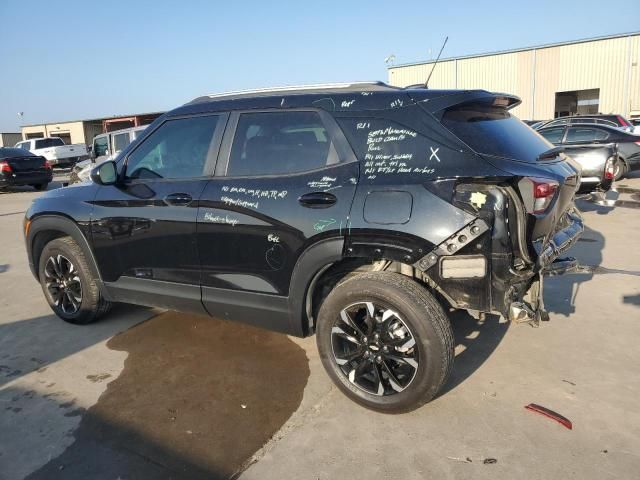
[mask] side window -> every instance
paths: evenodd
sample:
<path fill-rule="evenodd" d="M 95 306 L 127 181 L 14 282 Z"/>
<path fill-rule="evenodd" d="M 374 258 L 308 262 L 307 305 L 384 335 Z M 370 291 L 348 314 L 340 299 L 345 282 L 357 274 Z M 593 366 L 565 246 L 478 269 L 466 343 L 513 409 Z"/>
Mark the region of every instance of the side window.
<path fill-rule="evenodd" d="M 29 141 L 19 144 L 19 148 L 20 148 L 24 150 L 29 150 L 30 148 L 31 143 L 32 142 Z"/>
<path fill-rule="evenodd" d="M 551 128 L 543 130 L 538 132 L 547 140 L 552 143 L 556 144 L 561 143 L 564 131 L 564 127 L 554 127 L 556 128 Z"/>
<path fill-rule="evenodd" d="M 129 132 L 125 132 L 125 133 L 118 134 L 113 136 L 114 149 L 114 153 L 122 151 L 130 142 L 129 139 Z"/>
<path fill-rule="evenodd" d="M 99 137 L 94 139 L 93 147 L 93 151 L 96 157 L 104 156 L 109 154 L 108 149 L 108 135 L 103 137 Z"/>
<path fill-rule="evenodd" d="M 554 126 L 558 126 L 565 125 L 569 123 L 569 119 L 563 118 L 565 119 L 560 119 L 552 121 L 545 125 L 545 128 Z"/>
<path fill-rule="evenodd" d="M 596 123 L 599 124 L 615 127 L 619 127 L 620 125 L 612 121 L 604 119 L 596 119 Z"/>
<path fill-rule="evenodd" d="M 213 141 L 216 128 L 219 122 L 219 115 L 170 120 L 165 122 L 139 145 L 128 157 L 126 171 L 126 178 L 133 179 L 151 178 L 156 179 L 161 178 L 174 179 L 199 177 L 203 175 L 206 162 L 210 155 L 215 155 Z"/>
<path fill-rule="evenodd" d="M 226 176 L 286 174 L 316 169 L 328 165 L 338 163 L 338 156 L 320 116 L 317 112 L 264 112 L 262 113 L 245 113 L 240 115 L 233 142 Z"/>
<path fill-rule="evenodd" d="M 587 142 L 606 139 L 609 135 L 607 133 L 601 130 L 595 128 L 577 127 L 573 127 L 568 130 L 566 143 L 575 142 Z"/>

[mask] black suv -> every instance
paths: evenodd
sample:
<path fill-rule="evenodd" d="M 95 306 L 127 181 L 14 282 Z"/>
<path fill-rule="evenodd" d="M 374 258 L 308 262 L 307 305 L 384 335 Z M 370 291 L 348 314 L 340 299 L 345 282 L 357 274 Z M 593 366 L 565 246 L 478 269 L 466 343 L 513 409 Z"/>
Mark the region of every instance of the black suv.
<path fill-rule="evenodd" d="M 478 318 L 491 311 L 512 320 L 537 322 L 545 317 L 542 301 L 541 274 L 583 232 L 582 220 L 573 203 L 580 180 L 580 167 L 508 112 L 520 102 L 516 97 L 482 91 L 451 91 L 393 87 L 374 82 L 266 90 L 200 97 L 162 116 L 116 158 L 94 168 L 91 182 L 52 191 L 36 199 L 26 215 L 24 227 L 30 266 L 55 314 L 70 323 L 83 324 L 95 321 L 114 301 L 150 305 L 246 322 L 300 337 L 315 333 L 322 362 L 341 391 L 365 406 L 382 411 L 408 411 L 434 398 L 447 379 L 454 360 L 454 342 L 447 309 L 465 309 Z"/>

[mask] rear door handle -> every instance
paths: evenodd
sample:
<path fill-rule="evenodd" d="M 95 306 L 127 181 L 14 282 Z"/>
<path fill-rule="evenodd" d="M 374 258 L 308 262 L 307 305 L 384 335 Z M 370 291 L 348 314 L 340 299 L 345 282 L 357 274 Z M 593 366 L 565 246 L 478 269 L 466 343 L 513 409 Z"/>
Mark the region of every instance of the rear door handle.
<path fill-rule="evenodd" d="M 330 193 L 326 192 L 313 192 L 302 195 L 298 200 L 301 205 L 308 208 L 327 208 L 333 205 L 337 202 L 336 196 Z"/>
<path fill-rule="evenodd" d="M 168 205 L 175 206 L 187 206 L 191 203 L 193 199 L 192 199 L 191 195 L 184 193 L 174 193 L 168 195 L 164 197 L 163 201 Z"/>

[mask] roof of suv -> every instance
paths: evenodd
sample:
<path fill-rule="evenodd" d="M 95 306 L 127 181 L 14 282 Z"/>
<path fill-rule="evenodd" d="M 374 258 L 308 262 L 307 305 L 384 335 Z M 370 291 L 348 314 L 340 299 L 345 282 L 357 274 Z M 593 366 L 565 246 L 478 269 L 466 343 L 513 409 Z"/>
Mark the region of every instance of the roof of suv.
<path fill-rule="evenodd" d="M 396 92 L 404 89 L 392 86 L 380 81 L 360 81 L 358 82 L 317 84 L 263 88 L 244 90 L 210 94 L 198 97 L 189 103 L 197 103 L 208 102 L 218 100 L 227 100 L 243 98 L 252 98 L 274 96 L 282 96 L 310 94 L 335 94 L 354 93 L 380 91 L 387 91 Z"/>
<path fill-rule="evenodd" d="M 198 97 L 188 103 L 169 112 L 169 116 L 176 116 L 214 111 L 283 108 L 283 109 L 316 107 L 331 111 L 358 111 L 391 109 L 401 107 L 411 103 L 445 97 L 451 98 L 444 102 L 433 102 L 432 107 L 442 104 L 446 106 L 450 103 L 459 103 L 464 100 L 492 97 L 502 97 L 508 101 L 504 104 L 510 108 L 521 102 L 519 98 L 509 95 L 492 93 L 482 90 L 433 90 L 425 88 L 421 84 L 407 87 L 395 87 L 379 81 L 357 82 L 277 87 L 212 94 Z"/>

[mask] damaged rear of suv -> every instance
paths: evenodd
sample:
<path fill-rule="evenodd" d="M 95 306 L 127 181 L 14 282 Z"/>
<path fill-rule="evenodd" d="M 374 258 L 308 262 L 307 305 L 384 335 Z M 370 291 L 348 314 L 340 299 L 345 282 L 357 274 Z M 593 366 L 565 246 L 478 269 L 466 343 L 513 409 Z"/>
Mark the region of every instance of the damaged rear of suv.
<path fill-rule="evenodd" d="M 409 411 L 431 400 L 445 384 L 454 360 L 454 339 L 445 306 L 466 310 L 476 317 L 492 312 L 514 321 L 538 322 L 546 318 L 541 291 L 544 270 L 562 270 L 556 259 L 574 243 L 584 228 L 573 198 L 580 184 L 580 166 L 508 112 L 521 101 L 513 96 L 488 92 L 397 88 L 376 82 L 263 90 L 201 97 L 168 113 L 149 126 L 141 140 L 93 171 L 91 182 L 40 197 L 26 214 L 25 233 L 30 263 L 54 312 L 72 323 L 89 323 L 106 311 L 111 302 L 139 303 L 237 320 L 298 336 L 315 334 L 322 362 L 331 378 L 344 393 L 366 407 L 387 412 Z"/>

